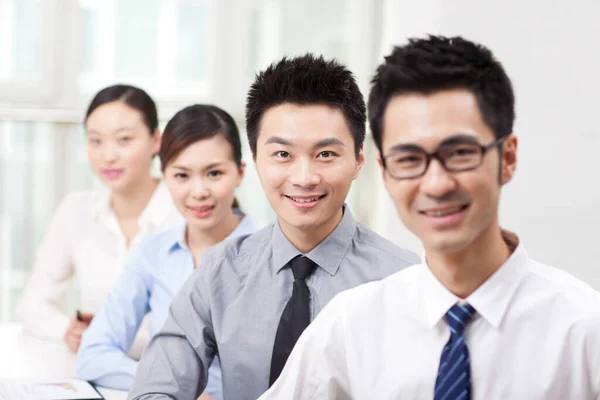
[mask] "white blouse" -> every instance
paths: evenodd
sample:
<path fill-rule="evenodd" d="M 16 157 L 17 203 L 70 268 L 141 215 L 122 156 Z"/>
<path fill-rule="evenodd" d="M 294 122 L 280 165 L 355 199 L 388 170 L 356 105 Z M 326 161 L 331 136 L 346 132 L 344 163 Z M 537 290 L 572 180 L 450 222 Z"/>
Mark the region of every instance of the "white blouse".
<path fill-rule="evenodd" d="M 30 280 L 25 288 L 17 305 L 16 315 L 25 329 L 37 337 L 61 340 L 68 326 L 70 316 L 65 314 L 65 309 L 68 290 L 76 276 L 80 294 L 80 311 L 96 313 L 103 304 L 106 296 L 123 269 L 129 254 L 143 236 L 150 233 L 159 232 L 183 222 L 183 218 L 176 209 L 165 184 L 161 182 L 157 187 L 148 204 L 138 219 L 139 232 L 128 247 L 126 238 L 110 205 L 110 194 L 106 191 L 95 190 L 68 194 L 56 210 L 38 251 Z"/>

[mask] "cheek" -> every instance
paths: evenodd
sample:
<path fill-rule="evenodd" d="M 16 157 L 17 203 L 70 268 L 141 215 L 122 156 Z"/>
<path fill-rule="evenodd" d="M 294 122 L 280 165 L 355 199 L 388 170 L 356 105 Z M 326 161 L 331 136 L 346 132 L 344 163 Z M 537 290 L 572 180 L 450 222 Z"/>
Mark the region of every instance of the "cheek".
<path fill-rule="evenodd" d="M 418 193 L 418 185 L 416 182 L 406 181 L 400 181 L 384 176 L 384 185 L 389 196 L 398 215 L 404 223 L 408 223 L 412 215 L 411 210 Z"/>
<path fill-rule="evenodd" d="M 286 172 L 287 170 L 286 166 L 282 165 L 269 165 L 266 163 L 257 164 L 256 167 L 257 174 L 266 192 L 271 188 L 276 188 L 281 186 L 285 181 L 287 174 Z"/>
<path fill-rule="evenodd" d="M 480 170 L 475 170 L 471 175 L 465 175 L 465 179 L 459 183 L 470 194 L 474 197 L 482 199 L 485 201 L 482 206 L 487 207 L 489 202 L 498 196 L 500 190 L 498 165 L 497 160 L 490 160 L 484 164 Z"/>
<path fill-rule="evenodd" d="M 101 153 L 100 149 L 96 148 L 93 148 L 88 146 L 87 149 L 87 153 L 88 159 L 90 164 L 94 169 L 100 166 L 101 160 Z"/>
<path fill-rule="evenodd" d="M 326 182 L 333 186 L 344 187 L 349 187 L 352 185 L 353 179 L 355 172 L 355 164 L 345 163 L 341 163 L 336 165 L 326 165 L 321 169 L 320 173 L 323 177 L 325 182 Z"/>
<path fill-rule="evenodd" d="M 496 176 L 487 180 L 481 181 L 477 187 L 475 194 L 479 200 L 479 207 L 490 212 L 495 212 L 497 207 L 499 195 L 499 186 L 497 180 Z"/>
<path fill-rule="evenodd" d="M 152 158 L 152 154 L 149 148 L 142 144 L 137 144 L 130 146 L 121 148 L 119 151 L 120 158 L 124 161 L 130 164 L 134 167 L 139 166 L 145 169 L 147 165 L 151 162 Z"/>
<path fill-rule="evenodd" d="M 187 196 L 188 190 L 187 185 L 178 183 L 172 178 L 165 178 L 165 181 L 169 190 L 172 199 L 176 206 L 180 207 L 179 206 L 183 204 Z"/>
<path fill-rule="evenodd" d="M 388 192 L 395 206 L 400 213 L 407 214 L 410 212 L 413 203 L 416 196 L 417 190 L 416 186 L 406 182 L 392 181 L 388 181 L 387 186 Z"/>
<path fill-rule="evenodd" d="M 214 184 L 211 189 L 212 195 L 215 198 L 220 201 L 228 201 L 235 196 L 236 176 L 230 175 L 225 178 L 219 181 Z"/>

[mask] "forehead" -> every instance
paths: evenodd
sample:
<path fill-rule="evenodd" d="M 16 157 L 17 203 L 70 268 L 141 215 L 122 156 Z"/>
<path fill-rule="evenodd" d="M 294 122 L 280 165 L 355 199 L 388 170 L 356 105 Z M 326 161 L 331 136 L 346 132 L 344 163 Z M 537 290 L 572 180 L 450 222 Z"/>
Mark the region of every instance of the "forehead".
<path fill-rule="evenodd" d="M 110 134 L 112 129 L 116 129 L 124 127 L 132 128 L 142 124 L 142 114 L 137 110 L 127 105 L 121 101 L 115 101 L 104 104 L 95 109 L 88 117 L 86 123 L 86 128 L 89 130 L 96 130 L 102 133 L 105 131 Z"/>
<path fill-rule="evenodd" d="M 494 139 L 494 134 L 482 118 L 475 96 L 468 90 L 447 90 L 428 95 L 416 94 L 399 95 L 392 97 L 386 108 L 383 123 L 382 147 L 384 152 L 392 146 L 402 143 L 414 143 L 431 150 L 441 142 L 450 137 L 458 135 L 465 135 L 472 136 L 481 143 L 488 143 Z"/>
<path fill-rule="evenodd" d="M 185 166 L 189 168 L 201 168 L 207 165 L 217 163 L 222 163 L 233 160 L 231 145 L 227 141 L 223 136 L 219 134 L 211 138 L 205 139 L 195 142 L 184 149 L 169 165 L 174 165 Z"/>
<path fill-rule="evenodd" d="M 353 139 L 342 111 L 335 107 L 324 105 L 302 105 L 286 103 L 269 108 L 264 114 L 259 127 L 258 144 L 263 144 L 271 137 L 280 137 L 296 145 L 310 145 L 322 139 L 334 137 L 344 142 L 352 142 Z"/>

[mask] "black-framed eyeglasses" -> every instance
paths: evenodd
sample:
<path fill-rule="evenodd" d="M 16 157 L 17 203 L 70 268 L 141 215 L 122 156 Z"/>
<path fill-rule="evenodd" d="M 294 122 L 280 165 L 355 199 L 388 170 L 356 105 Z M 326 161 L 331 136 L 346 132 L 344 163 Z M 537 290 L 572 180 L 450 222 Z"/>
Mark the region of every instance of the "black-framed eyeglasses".
<path fill-rule="evenodd" d="M 404 145 L 384 157 L 383 162 L 386 172 L 393 178 L 397 180 L 418 178 L 425 174 L 433 158 L 437 159 L 446 171 L 453 172 L 460 172 L 472 170 L 477 168 L 483 164 L 485 154 L 490 150 L 501 145 L 506 137 L 502 137 L 487 145 L 483 146 L 474 140 L 464 139 L 452 139 L 442 144 L 433 152 L 429 153 L 419 146 L 415 145 Z"/>

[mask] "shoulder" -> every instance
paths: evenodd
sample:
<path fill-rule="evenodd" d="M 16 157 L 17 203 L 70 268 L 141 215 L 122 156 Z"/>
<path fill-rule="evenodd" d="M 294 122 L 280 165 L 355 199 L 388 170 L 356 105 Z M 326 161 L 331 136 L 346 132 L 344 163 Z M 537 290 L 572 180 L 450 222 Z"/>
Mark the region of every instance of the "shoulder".
<path fill-rule="evenodd" d="M 202 257 L 202 263 L 210 267 L 212 264 L 224 262 L 234 262 L 240 259 L 245 259 L 263 251 L 269 245 L 272 232 L 273 224 L 255 232 L 253 227 L 245 230 L 245 232 L 240 231 L 236 236 L 232 235 L 229 239 L 217 244 L 206 250 Z"/>
<path fill-rule="evenodd" d="M 329 313 L 345 319 L 348 324 L 361 324 L 365 321 L 371 321 L 398 313 L 403 314 L 407 307 L 412 309 L 419 298 L 418 280 L 424 266 L 420 264 L 414 264 L 379 280 L 368 282 L 341 292 L 327 305 L 325 309 L 331 309 Z M 372 310 L 379 310 L 374 314 Z M 385 312 L 390 309 L 390 313 Z"/>
<path fill-rule="evenodd" d="M 420 263 L 419 257 L 411 251 L 401 248 L 387 239 L 361 224 L 357 222 L 356 232 L 353 240 L 358 244 L 376 253 L 378 260 L 386 263 L 391 262 L 397 264 L 398 269 L 404 267 Z"/>
<path fill-rule="evenodd" d="M 531 260 L 529 264 L 530 276 L 529 278 L 530 290 L 541 295 L 544 302 L 553 304 L 553 309 L 558 312 L 562 311 L 569 314 L 576 319 L 587 319 L 591 318 L 595 320 L 600 324 L 600 293 L 585 282 L 563 270 Z"/>
<path fill-rule="evenodd" d="M 229 239 L 241 236 L 248 236 L 256 232 L 256 228 L 254 223 L 252 219 L 247 215 L 236 209 L 236 214 L 240 214 L 241 218 L 238 225 L 228 237 L 227 239 Z"/>
<path fill-rule="evenodd" d="M 231 235 L 228 239 L 217 244 L 207 249 L 202 255 L 201 264 L 192 275 L 195 282 L 204 281 L 205 284 L 216 281 L 231 284 L 238 280 L 242 280 L 254 266 L 267 264 L 270 253 L 270 241 L 273 225 L 271 224 L 266 227 L 253 233 L 246 233 L 235 236 Z"/>
<path fill-rule="evenodd" d="M 77 191 L 66 194 L 61 201 L 55 211 L 55 218 L 72 220 L 75 222 L 80 222 L 91 219 L 94 212 L 105 198 L 107 195 L 100 190 L 88 190 L 84 191 Z"/>
<path fill-rule="evenodd" d="M 522 307 L 531 304 L 531 315 L 543 315 L 547 321 L 552 321 L 553 329 L 560 332 L 564 332 L 565 337 L 563 346 L 574 346 L 572 351 L 583 351 L 590 356 L 600 353 L 600 293 L 584 282 L 564 271 L 532 260 L 530 264 L 530 273 L 526 282 L 527 286 L 522 293 L 528 300 Z"/>
<path fill-rule="evenodd" d="M 103 198 L 107 196 L 102 190 L 86 190 L 84 191 L 76 191 L 67 193 L 63 198 L 60 204 L 60 206 L 90 207 L 100 202 Z"/>
<path fill-rule="evenodd" d="M 176 226 L 170 228 L 159 232 L 150 233 L 142 236 L 138 244 L 137 248 L 144 249 L 145 252 L 153 252 L 157 253 L 161 251 L 166 250 L 172 246 L 182 237 L 186 225 L 185 223 L 181 223 Z"/>
<path fill-rule="evenodd" d="M 138 243 L 132 250 L 127 264 L 137 270 L 146 270 L 151 273 L 157 269 L 161 270 L 165 268 L 169 265 L 169 258 L 171 254 L 171 250 L 182 236 L 185 229 L 185 222 L 163 231 L 147 234 L 141 237 Z"/>

